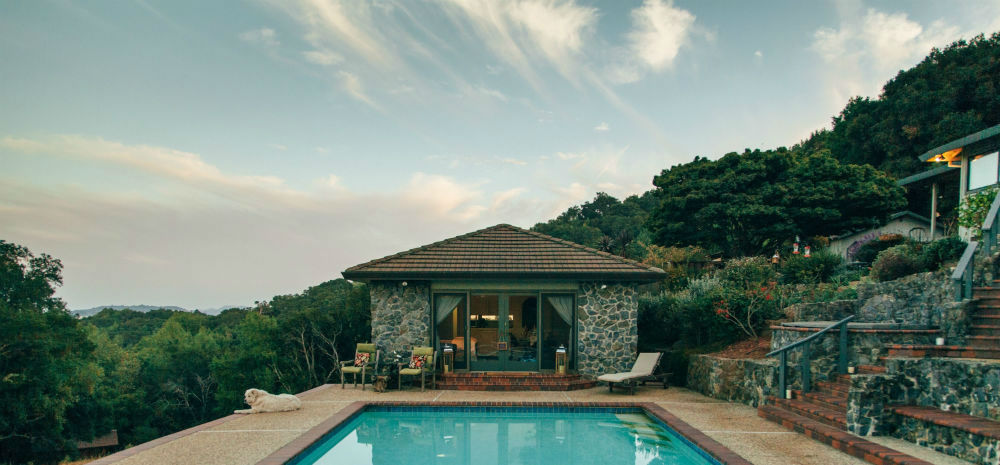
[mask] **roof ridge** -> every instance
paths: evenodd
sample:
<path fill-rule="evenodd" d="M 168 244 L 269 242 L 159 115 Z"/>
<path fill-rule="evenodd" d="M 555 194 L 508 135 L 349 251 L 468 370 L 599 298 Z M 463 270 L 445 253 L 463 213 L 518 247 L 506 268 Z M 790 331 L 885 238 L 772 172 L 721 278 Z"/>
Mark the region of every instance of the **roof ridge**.
<path fill-rule="evenodd" d="M 347 268 L 345 271 L 350 271 L 377 264 L 388 260 L 443 244 L 457 240 L 503 226 L 514 227 L 508 224 L 501 223 L 496 225 L 491 226 L 463 234 L 407 250 L 386 256 Z"/>

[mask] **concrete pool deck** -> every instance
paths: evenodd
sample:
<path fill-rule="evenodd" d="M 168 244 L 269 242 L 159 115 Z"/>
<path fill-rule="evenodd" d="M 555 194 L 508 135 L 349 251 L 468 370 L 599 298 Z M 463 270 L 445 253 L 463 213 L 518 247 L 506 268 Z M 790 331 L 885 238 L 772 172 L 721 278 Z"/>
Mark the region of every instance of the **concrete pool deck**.
<path fill-rule="evenodd" d="M 602 386 L 585 390 L 565 392 L 501 392 L 420 390 L 416 389 L 378 393 L 351 388 L 341 389 L 339 385 L 326 385 L 300 394 L 304 406 L 300 411 L 249 415 L 232 415 L 122 451 L 94 462 L 89 465 L 119 464 L 123 465 L 216 464 L 253 465 L 303 435 L 312 428 L 336 416 L 344 408 L 357 401 L 461 402 L 466 401 L 501 402 L 653 402 L 754 464 L 846 465 L 867 463 L 758 417 L 756 409 L 748 406 L 716 400 L 683 388 L 640 387 L 634 396 L 618 391 L 610 393 Z M 966 463 L 935 452 L 915 446 L 905 452 L 931 462 L 949 465 Z M 891 447 L 899 443 L 885 444 Z"/>

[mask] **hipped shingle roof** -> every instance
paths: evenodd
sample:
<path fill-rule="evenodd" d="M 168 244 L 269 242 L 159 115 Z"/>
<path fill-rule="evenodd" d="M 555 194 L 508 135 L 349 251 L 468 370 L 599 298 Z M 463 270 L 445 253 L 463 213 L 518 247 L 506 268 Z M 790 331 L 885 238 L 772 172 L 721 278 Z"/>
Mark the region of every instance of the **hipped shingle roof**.
<path fill-rule="evenodd" d="M 345 278 L 355 280 L 428 279 L 479 279 L 484 278 L 606 280 L 649 282 L 660 280 L 666 276 L 663 270 L 557 238 L 505 224 L 494 226 L 354 266 L 342 272 Z"/>

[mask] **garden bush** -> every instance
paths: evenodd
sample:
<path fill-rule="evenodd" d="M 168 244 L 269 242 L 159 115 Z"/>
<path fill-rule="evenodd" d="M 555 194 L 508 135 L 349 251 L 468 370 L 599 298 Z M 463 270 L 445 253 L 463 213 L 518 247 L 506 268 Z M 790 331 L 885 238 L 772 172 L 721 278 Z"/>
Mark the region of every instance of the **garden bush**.
<path fill-rule="evenodd" d="M 793 255 L 784 260 L 780 269 L 783 284 L 813 284 L 829 282 L 842 261 L 840 256 L 826 250 L 821 250 L 808 257 L 801 255 Z"/>
<path fill-rule="evenodd" d="M 942 265 L 948 262 L 956 261 L 960 258 L 968 243 L 957 237 L 948 237 L 924 245 L 922 249 L 922 263 L 925 269 L 929 271 L 935 271 L 941 268 Z"/>
<path fill-rule="evenodd" d="M 868 242 L 862 245 L 854 255 L 853 260 L 855 261 L 872 264 L 880 252 L 897 245 L 903 244 L 905 240 L 900 234 L 890 234 L 881 236 L 877 239 Z"/>
<path fill-rule="evenodd" d="M 918 252 L 917 248 L 907 244 L 892 247 L 880 252 L 872 264 L 871 271 L 871 277 L 878 281 L 888 281 L 919 272 L 924 270 L 922 255 Z"/>

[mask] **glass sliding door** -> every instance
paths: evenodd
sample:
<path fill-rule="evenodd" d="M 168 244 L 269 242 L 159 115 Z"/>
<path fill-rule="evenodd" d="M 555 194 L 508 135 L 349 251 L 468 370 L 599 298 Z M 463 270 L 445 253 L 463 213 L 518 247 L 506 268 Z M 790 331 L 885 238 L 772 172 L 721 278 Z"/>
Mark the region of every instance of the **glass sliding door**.
<path fill-rule="evenodd" d="M 541 341 L 541 369 L 555 369 L 555 356 L 557 348 L 561 345 L 567 348 L 568 366 L 572 367 L 573 363 L 575 348 L 573 344 L 573 322 L 575 318 L 575 303 L 573 294 L 542 294 L 541 315 L 540 319 L 542 331 L 540 335 Z"/>
<path fill-rule="evenodd" d="M 507 339 L 509 343 L 509 349 L 505 366 L 506 371 L 538 371 L 538 300 L 536 295 L 506 295 L 507 305 Z"/>
<path fill-rule="evenodd" d="M 443 344 L 450 344 L 454 349 L 454 369 L 464 369 L 468 368 L 469 351 L 470 347 L 466 342 L 466 327 L 468 319 L 465 294 L 435 294 L 434 314 L 438 344 L 437 351 L 440 357 L 443 352 Z"/>
<path fill-rule="evenodd" d="M 469 339 L 471 370 L 480 371 L 503 371 L 504 359 L 507 350 L 504 346 L 506 341 L 502 332 L 507 327 L 500 318 L 505 318 L 501 306 L 501 295 L 495 294 L 472 294 L 469 313 Z"/>

